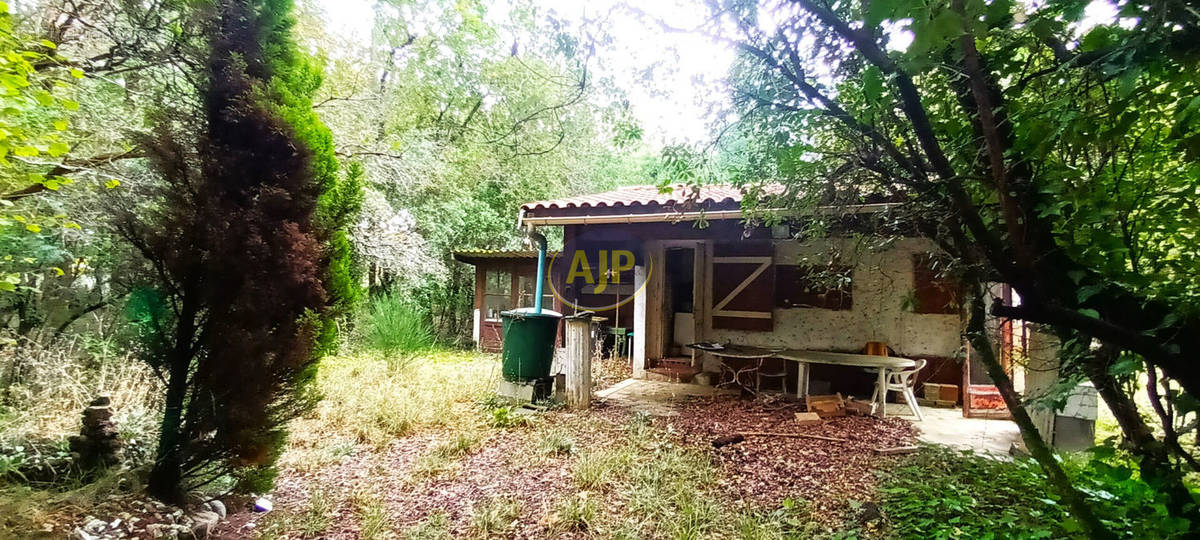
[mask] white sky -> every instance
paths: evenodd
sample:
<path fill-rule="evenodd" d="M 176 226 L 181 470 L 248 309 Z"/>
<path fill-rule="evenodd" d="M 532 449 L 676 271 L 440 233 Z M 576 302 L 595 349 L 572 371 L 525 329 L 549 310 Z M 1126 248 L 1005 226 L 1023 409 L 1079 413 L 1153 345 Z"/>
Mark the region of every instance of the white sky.
<path fill-rule="evenodd" d="M 702 3 L 694 0 L 532 0 L 540 7 L 577 24 L 602 17 L 615 43 L 598 49 L 596 62 L 591 67 L 613 80 L 628 96 L 634 113 L 645 131 L 645 138 L 652 148 L 675 142 L 703 143 L 710 139 L 712 117 L 710 111 L 728 101 L 728 92 L 724 82 L 734 55 L 730 48 L 700 35 L 668 32 L 625 9 L 613 7 L 625 3 L 633 4 L 651 16 L 670 21 L 674 27 L 691 28 L 699 26 L 709 11 Z M 345 36 L 368 40 L 373 22 L 373 0 L 316 0 L 324 9 L 330 30 Z M 1081 33 L 1092 26 L 1114 22 L 1118 10 L 1111 0 L 1093 0 L 1079 29 Z M 508 0 L 489 1 L 489 17 L 501 18 L 507 15 Z M 905 48 L 912 37 L 897 36 L 891 46 Z M 1035 4 L 1038 0 L 1023 0 Z"/>

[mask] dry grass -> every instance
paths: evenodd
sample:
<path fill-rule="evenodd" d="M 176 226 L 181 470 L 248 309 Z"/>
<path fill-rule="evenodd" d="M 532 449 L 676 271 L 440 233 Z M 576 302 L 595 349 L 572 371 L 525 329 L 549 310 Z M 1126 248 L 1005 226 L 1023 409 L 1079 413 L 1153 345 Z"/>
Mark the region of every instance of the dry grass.
<path fill-rule="evenodd" d="M 459 351 L 431 352 L 401 369 L 393 369 L 383 355 L 334 356 L 322 360 L 317 385 L 324 399 L 310 415 L 293 423 L 290 451 L 284 455 L 283 465 L 306 469 L 340 460 L 345 452 L 330 452 L 330 441 L 338 441 L 340 446 L 362 444 L 379 449 L 391 441 L 423 429 L 452 428 L 459 432 L 468 431 L 479 421 L 475 403 L 492 392 L 499 377 L 499 364 L 495 356 Z"/>
<path fill-rule="evenodd" d="M 147 439 L 155 434 L 160 413 L 161 385 L 148 366 L 127 354 L 115 355 L 107 352 L 107 348 L 73 339 L 49 346 L 27 341 L 0 350 L 0 444 L 15 444 L 30 440 L 60 440 L 79 431 L 80 413 L 94 397 L 103 394 L 110 395 L 123 440 Z"/>

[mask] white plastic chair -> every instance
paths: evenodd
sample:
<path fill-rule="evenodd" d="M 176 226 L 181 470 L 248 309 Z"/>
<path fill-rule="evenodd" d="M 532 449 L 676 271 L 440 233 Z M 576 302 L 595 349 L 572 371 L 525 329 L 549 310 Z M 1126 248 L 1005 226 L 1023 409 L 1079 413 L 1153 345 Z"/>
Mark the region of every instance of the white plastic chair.
<path fill-rule="evenodd" d="M 913 389 L 915 382 L 915 375 L 927 364 L 927 360 L 923 359 L 917 359 L 914 367 L 889 373 L 886 386 L 886 390 L 891 391 L 896 391 L 900 393 L 918 421 L 923 421 L 923 416 L 917 403 Z M 870 401 L 874 403 L 877 401 L 879 390 L 877 386 Z M 871 370 L 877 373 L 877 370 Z"/>

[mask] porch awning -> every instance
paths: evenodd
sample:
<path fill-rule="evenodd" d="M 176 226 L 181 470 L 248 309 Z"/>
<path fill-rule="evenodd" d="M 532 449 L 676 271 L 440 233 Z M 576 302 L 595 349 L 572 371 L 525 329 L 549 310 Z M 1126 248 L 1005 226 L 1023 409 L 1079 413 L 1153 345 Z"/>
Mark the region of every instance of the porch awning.
<path fill-rule="evenodd" d="M 454 259 L 469 264 L 476 265 L 492 261 L 513 261 L 524 260 L 533 261 L 537 259 L 538 252 L 535 250 L 494 250 L 481 249 L 477 250 L 462 250 L 453 252 Z M 556 252 L 548 252 L 548 256 L 552 256 Z"/>

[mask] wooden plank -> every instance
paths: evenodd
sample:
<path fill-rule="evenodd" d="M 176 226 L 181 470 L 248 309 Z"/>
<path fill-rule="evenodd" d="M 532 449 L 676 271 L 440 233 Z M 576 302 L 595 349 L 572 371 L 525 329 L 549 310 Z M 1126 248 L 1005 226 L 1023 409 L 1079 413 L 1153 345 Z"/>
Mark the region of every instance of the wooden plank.
<path fill-rule="evenodd" d="M 584 409 L 590 406 L 592 385 L 591 376 L 592 343 L 591 334 L 591 317 L 586 315 L 581 317 L 566 317 L 566 334 L 565 338 L 566 352 L 564 369 L 566 373 L 565 390 L 567 406 L 571 409 Z"/>
<path fill-rule="evenodd" d="M 838 438 L 812 434 L 797 433 L 763 432 L 739 432 L 737 435 L 744 437 L 773 437 L 796 438 L 804 438 L 828 441 L 833 442 L 851 442 L 847 439 Z"/>
<path fill-rule="evenodd" d="M 920 450 L 918 446 L 897 446 L 899 447 L 881 448 L 875 448 L 874 450 L 877 455 L 899 455 L 915 453 Z"/>
<path fill-rule="evenodd" d="M 809 395 L 805 397 L 807 411 L 818 414 L 822 418 L 842 416 L 846 416 L 845 403 L 840 393 L 832 395 Z"/>
<path fill-rule="evenodd" d="M 795 421 L 802 426 L 817 425 L 822 423 L 822 420 L 818 414 L 810 412 L 797 412 L 795 415 Z"/>

